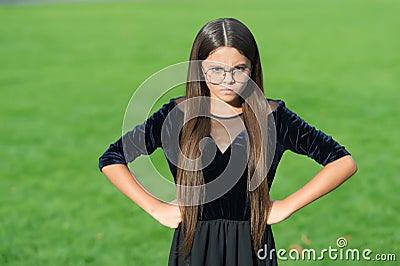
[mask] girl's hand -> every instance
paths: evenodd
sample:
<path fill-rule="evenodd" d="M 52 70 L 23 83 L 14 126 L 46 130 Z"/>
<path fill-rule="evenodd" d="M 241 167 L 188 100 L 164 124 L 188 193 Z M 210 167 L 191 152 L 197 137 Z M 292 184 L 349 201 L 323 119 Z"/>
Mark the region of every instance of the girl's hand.
<path fill-rule="evenodd" d="M 178 205 L 173 204 L 169 203 L 160 202 L 151 214 L 155 219 L 163 225 L 172 228 L 177 228 L 181 222 L 182 218 L 181 217 L 181 213 Z"/>
<path fill-rule="evenodd" d="M 277 201 L 279 200 L 274 200 L 272 201 L 271 202 L 272 206 L 267 220 L 267 224 L 273 224 L 281 222 L 285 220 L 290 217 L 293 213 L 291 210 L 290 206 L 283 200 Z"/>

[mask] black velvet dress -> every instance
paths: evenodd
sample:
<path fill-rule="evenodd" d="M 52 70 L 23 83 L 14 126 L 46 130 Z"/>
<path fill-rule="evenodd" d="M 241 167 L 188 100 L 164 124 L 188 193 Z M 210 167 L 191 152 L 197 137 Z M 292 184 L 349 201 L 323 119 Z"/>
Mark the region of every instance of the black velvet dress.
<path fill-rule="evenodd" d="M 220 197 L 202 205 L 202 210 L 199 216 L 193 245 L 189 257 L 184 261 L 178 249 L 185 237 L 181 226 L 175 229 L 170 252 L 168 265 L 214 265 L 239 265 L 243 266 L 254 265 L 277 265 L 277 261 L 273 236 L 270 225 L 266 228 L 263 240 L 262 250 L 257 255 L 253 249 L 250 227 L 250 207 L 247 195 L 247 171 L 242 171 L 237 181 L 230 190 Z M 286 107 L 284 102 L 280 100 L 268 100 L 275 103 L 276 109 L 271 113 L 275 122 L 276 140 L 276 145 L 272 163 L 269 169 L 267 177 L 268 185 L 271 186 L 279 162 L 283 154 L 287 150 L 310 157 L 320 164 L 325 165 L 350 153 L 345 148 L 329 136 L 311 126 Z M 171 146 L 168 138 L 183 120 L 183 112 L 174 108 L 177 104 L 175 99 L 171 99 L 169 103 L 164 105 L 143 123 L 124 135 L 124 142 L 121 138 L 109 147 L 99 160 L 99 168 L 112 164 L 126 164 L 141 155 L 150 154 L 158 147 L 163 149 L 164 153 L 173 154 L 176 148 Z M 246 131 L 244 130 L 237 135 L 229 146 L 222 153 L 218 146 L 210 164 L 202 170 L 206 184 L 222 174 L 227 167 L 233 155 L 243 156 L 246 152 Z M 165 156 L 176 182 L 176 166 L 171 161 L 169 156 Z M 205 145 L 217 145 L 211 137 Z M 167 141 L 161 142 L 161 134 L 166 134 Z M 226 173 L 231 174 L 236 170 L 232 171 Z M 163 125 L 165 131 L 161 132 Z"/>

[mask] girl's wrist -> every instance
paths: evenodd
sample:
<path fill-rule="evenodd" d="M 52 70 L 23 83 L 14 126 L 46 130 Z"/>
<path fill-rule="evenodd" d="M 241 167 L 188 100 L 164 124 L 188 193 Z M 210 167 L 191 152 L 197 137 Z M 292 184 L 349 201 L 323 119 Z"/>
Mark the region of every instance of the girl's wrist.
<path fill-rule="evenodd" d="M 161 207 L 162 209 L 163 202 L 162 202 L 158 200 L 157 200 L 153 202 L 152 202 L 145 211 L 150 214 L 150 215 L 154 217 L 159 211 Z"/>
<path fill-rule="evenodd" d="M 296 212 L 299 208 L 297 203 L 296 205 L 297 202 L 294 201 L 293 198 L 289 197 L 286 197 L 286 198 L 282 200 L 284 204 L 285 205 L 287 210 L 292 214 Z"/>

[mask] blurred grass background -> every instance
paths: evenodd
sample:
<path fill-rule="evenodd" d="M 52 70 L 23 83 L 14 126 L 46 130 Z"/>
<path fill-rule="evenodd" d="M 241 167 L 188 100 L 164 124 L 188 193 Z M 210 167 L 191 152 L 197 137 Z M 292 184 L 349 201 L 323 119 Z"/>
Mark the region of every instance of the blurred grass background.
<path fill-rule="evenodd" d="M 359 172 L 342 187 L 295 214 L 287 221 L 273 226 L 277 247 L 287 249 L 293 245 L 320 250 L 329 246 L 336 247 L 336 238 L 346 236 L 349 240 L 348 248 L 371 249 L 374 253 L 396 253 L 398 261 L 400 243 L 398 194 L 400 182 L 399 173 L 399 133 L 400 35 L 399 2 L 394 0 L 280 1 L 236 1 L 222 2 L 206 0 L 202 1 L 131 1 L 107 3 L 0 5 L 0 151 L 0 265 L 166 265 L 173 231 L 159 224 L 118 192 L 97 169 L 97 159 L 109 145 L 120 136 L 125 108 L 135 89 L 148 77 L 164 67 L 187 60 L 194 37 L 203 24 L 218 17 L 234 17 L 240 19 L 251 29 L 257 40 L 261 55 L 268 98 L 284 99 L 287 106 L 313 125 L 331 135 L 349 149 L 359 166 Z M 272 198 L 283 198 L 307 182 L 321 167 L 307 158 L 287 153 L 282 161 L 272 188 Z M 326 260 L 316 262 L 281 261 L 280 265 L 369 265 L 377 262 Z M 382 265 L 396 265 L 396 262 L 382 262 Z"/>

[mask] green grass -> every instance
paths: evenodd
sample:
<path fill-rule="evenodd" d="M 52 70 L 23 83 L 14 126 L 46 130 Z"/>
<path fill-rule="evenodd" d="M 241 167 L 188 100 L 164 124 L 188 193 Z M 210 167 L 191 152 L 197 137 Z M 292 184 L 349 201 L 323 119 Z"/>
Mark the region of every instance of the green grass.
<path fill-rule="evenodd" d="M 400 181 L 398 173 L 399 99 L 400 70 L 399 3 L 393 0 L 286 1 L 233 1 L 227 2 L 207 1 L 176 1 L 84 4 L 8 5 L 0 6 L 0 148 L 2 156 L 0 163 L 0 265 L 166 265 L 173 231 L 160 225 L 116 190 L 97 169 L 97 157 L 121 134 L 124 111 L 135 89 L 148 77 L 164 67 L 187 60 L 195 34 L 204 23 L 218 17 L 235 17 L 245 22 L 256 36 L 261 54 L 268 97 L 284 99 L 290 108 L 312 124 L 332 135 L 349 149 L 359 166 L 359 172 L 341 188 L 295 214 L 288 220 L 273 227 L 277 248 L 288 248 L 292 243 L 319 250 L 333 245 L 338 237 L 350 235 L 349 248 L 370 249 L 377 253 L 397 253 L 400 244 L 398 192 Z M 309 180 L 321 168 L 310 159 L 287 153 L 282 160 L 271 192 L 274 199 L 285 197 Z M 310 264 L 319 265 L 368 265 L 373 262 L 349 262 L 326 260 Z M 309 265 L 310 262 L 281 261 L 281 265 Z M 307 245 L 300 240 L 304 234 L 313 242 Z M 396 265 L 392 261 L 381 265 Z"/>

